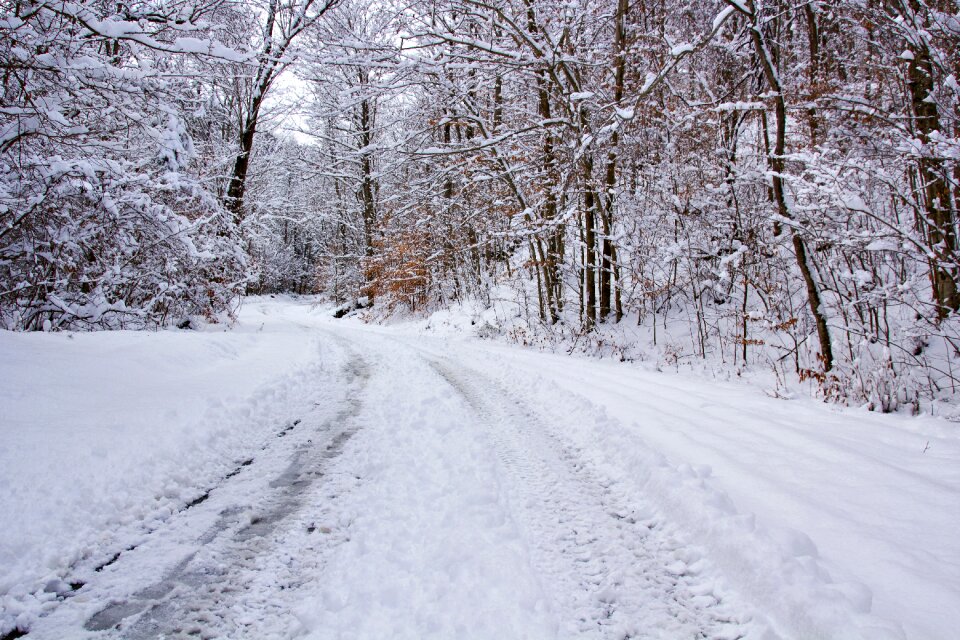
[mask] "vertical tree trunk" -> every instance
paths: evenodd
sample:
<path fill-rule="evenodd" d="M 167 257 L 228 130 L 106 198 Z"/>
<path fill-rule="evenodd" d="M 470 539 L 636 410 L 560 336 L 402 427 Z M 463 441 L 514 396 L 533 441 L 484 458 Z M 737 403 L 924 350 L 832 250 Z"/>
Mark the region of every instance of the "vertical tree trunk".
<path fill-rule="evenodd" d="M 820 79 L 820 34 L 816 11 L 812 3 L 804 4 L 804 11 L 807 27 L 809 59 L 808 70 L 808 100 L 811 106 L 807 110 L 809 131 L 811 144 L 814 148 L 818 145 L 819 129 L 819 123 L 814 102 L 820 93 L 819 85 Z"/>
<path fill-rule="evenodd" d="M 239 225 L 242 221 L 244 216 L 244 197 L 250 158 L 256 131 L 259 104 L 255 112 L 248 117 L 240 137 L 240 149 L 235 161 L 228 187 L 225 202 L 226 207 L 232 215 L 234 223 Z"/>
<path fill-rule="evenodd" d="M 750 35 L 757 58 L 774 99 L 776 124 L 774 150 L 767 158 L 771 169 L 772 193 L 779 214 L 783 220 L 791 220 L 792 216 L 786 199 L 784 179 L 785 165 L 784 157 L 786 144 L 786 104 L 778 72 L 762 31 L 762 25 L 753 0 L 748 0 L 745 8 L 742 3 L 726 0 L 750 20 Z M 794 228 L 789 227 L 797 265 L 805 284 L 809 309 L 814 319 L 820 348 L 820 355 L 824 371 L 830 371 L 835 363 L 829 330 L 823 310 L 819 288 L 811 269 L 804 240 Z"/>
<path fill-rule="evenodd" d="M 927 241 L 933 254 L 931 261 L 931 276 L 933 297 L 937 305 L 937 321 L 946 318 L 951 312 L 960 309 L 960 288 L 958 284 L 958 241 L 955 229 L 956 219 L 946 167 L 942 160 L 925 154 L 917 160 L 917 171 L 919 179 L 918 196 L 924 216 L 922 227 L 926 230 Z M 915 133 L 925 147 L 931 143 L 931 134 L 941 130 L 939 114 L 935 103 L 930 100 L 934 90 L 934 68 L 930 50 L 920 38 L 915 42 L 911 42 L 910 51 L 912 56 L 907 69 L 907 85 L 910 95 Z M 918 5 L 914 0 L 909 4 Z M 916 10 L 920 7 L 910 7 Z"/>
<path fill-rule="evenodd" d="M 229 183 L 225 201 L 226 208 L 231 212 L 234 222 L 239 225 L 244 217 L 244 199 L 248 169 L 259 118 L 259 114 L 265 95 L 270 87 L 278 63 L 273 59 L 274 45 L 273 35 L 277 19 L 278 4 L 277 0 L 270 0 L 263 29 L 264 44 L 257 72 L 253 82 L 253 91 L 245 110 L 241 112 L 239 149 Z"/>
<path fill-rule="evenodd" d="M 602 216 L 603 233 L 602 250 L 602 262 L 600 274 L 600 298 L 599 319 L 602 323 L 611 313 L 613 288 L 617 287 L 616 296 L 616 319 L 618 323 L 622 317 L 622 309 L 620 300 L 618 279 L 619 271 L 616 266 L 616 251 L 612 236 L 614 228 L 615 206 L 615 196 L 617 184 L 619 130 L 615 130 L 611 136 L 605 175 L 604 204 Z M 628 9 L 628 0 L 618 0 L 614 21 L 613 72 L 614 80 L 614 105 L 619 109 L 623 99 L 626 70 L 626 27 L 625 22 Z"/>
<path fill-rule="evenodd" d="M 585 262 L 584 266 L 586 299 L 584 305 L 586 313 L 585 328 L 589 330 L 595 326 L 597 318 L 596 281 L 596 224 L 595 220 L 596 200 L 594 190 L 591 184 L 592 180 L 593 160 L 588 154 L 583 161 L 584 175 L 584 228 Z"/>
<path fill-rule="evenodd" d="M 375 116 L 371 102 L 367 97 L 360 102 L 358 137 L 360 152 L 361 183 L 360 193 L 364 230 L 364 243 L 365 255 L 370 258 L 373 254 L 373 234 L 377 218 L 376 203 L 376 180 L 374 176 L 374 171 L 371 146 L 373 142 L 373 131 L 375 124 Z M 360 70 L 358 77 L 362 91 L 366 91 L 369 80 L 368 71 Z"/>
<path fill-rule="evenodd" d="M 612 307 L 612 281 L 613 267 L 612 256 L 613 246 L 611 238 L 612 228 L 609 213 L 605 208 L 600 208 L 600 219 L 603 236 L 600 244 L 601 254 L 601 263 L 599 269 L 599 291 L 598 320 L 603 323 L 610 314 Z"/>
<path fill-rule="evenodd" d="M 548 294 L 549 321 L 554 324 L 559 318 L 561 292 L 560 287 L 559 266 L 562 260 L 562 236 L 560 230 L 553 227 L 557 212 L 556 194 L 555 190 L 556 180 L 555 172 L 556 162 L 553 135 L 547 130 L 544 135 L 542 163 L 545 177 L 543 211 L 542 216 L 544 223 L 548 228 L 547 235 L 545 261 L 543 265 L 544 286 Z M 549 120 L 551 116 L 550 99 L 546 81 L 541 72 L 538 77 L 539 93 L 539 115 L 544 120 Z"/>
<path fill-rule="evenodd" d="M 557 178 L 556 173 L 556 153 L 552 134 L 548 128 L 544 134 L 542 164 L 544 175 L 544 199 L 541 218 L 547 230 L 547 238 L 545 244 L 537 240 L 541 254 L 540 264 L 546 301 L 548 320 L 552 324 L 559 320 L 559 314 L 562 309 L 562 282 L 560 276 L 560 265 L 563 259 L 563 243 L 562 230 L 553 227 L 557 212 L 556 191 Z M 544 122 L 551 118 L 550 96 L 546 75 L 546 66 L 550 62 L 542 60 L 543 67 L 536 70 L 538 97 L 538 114 Z M 540 31 L 532 3 L 526 2 L 527 31 L 535 37 Z"/>
<path fill-rule="evenodd" d="M 252 84 L 252 92 L 248 99 L 238 97 L 238 101 L 246 101 L 241 115 L 239 149 L 230 178 L 224 203 L 237 225 L 242 221 L 244 213 L 244 199 L 248 170 L 261 108 L 266 96 L 278 74 L 282 72 L 286 64 L 282 59 L 296 37 L 323 15 L 335 4 L 336 0 L 327 1 L 319 10 L 310 15 L 314 0 L 306 0 L 299 6 L 284 5 L 278 0 L 268 0 L 261 34 L 262 42 L 257 68 Z"/>

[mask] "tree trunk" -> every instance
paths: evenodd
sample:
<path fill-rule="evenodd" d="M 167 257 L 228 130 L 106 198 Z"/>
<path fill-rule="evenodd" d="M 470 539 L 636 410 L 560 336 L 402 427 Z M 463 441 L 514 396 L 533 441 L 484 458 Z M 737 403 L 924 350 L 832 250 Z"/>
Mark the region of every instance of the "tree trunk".
<path fill-rule="evenodd" d="M 364 230 L 364 243 L 365 255 L 369 257 L 373 256 L 373 234 L 377 218 L 376 203 L 376 181 L 373 170 L 372 153 L 369 146 L 373 143 L 374 116 L 369 99 L 363 99 L 360 104 L 359 123 L 359 131 L 361 178 L 360 198 L 361 202 Z M 361 87 L 365 86 L 368 80 L 366 71 L 360 71 Z"/>
<path fill-rule="evenodd" d="M 586 312 L 585 329 L 590 330 L 595 326 L 597 318 L 596 281 L 596 226 L 595 218 L 596 200 L 594 190 L 591 185 L 592 179 L 593 160 L 588 154 L 583 162 L 584 172 L 584 226 L 585 262 L 584 266 L 586 299 L 584 305 Z"/>
<path fill-rule="evenodd" d="M 958 284 L 958 243 L 955 228 L 955 219 L 946 168 L 941 159 L 923 155 L 917 161 L 919 199 L 925 217 L 924 224 L 927 240 L 933 255 L 931 259 L 931 279 L 934 299 L 937 305 L 937 321 L 946 318 L 951 312 L 960 309 L 960 288 Z M 934 91 L 933 63 L 930 51 L 923 41 L 910 44 L 913 59 L 908 62 L 907 84 L 910 94 L 915 132 L 925 147 L 931 143 L 931 134 L 942 129 L 936 103 L 929 100 Z"/>
<path fill-rule="evenodd" d="M 785 163 L 784 158 L 786 143 L 786 105 L 778 72 L 762 31 L 762 25 L 753 0 L 748 0 L 746 16 L 750 21 L 750 36 L 764 76 L 773 96 L 776 120 L 775 143 L 773 153 L 767 156 L 772 176 L 772 194 L 780 217 L 785 220 L 793 220 L 786 198 L 784 181 Z M 813 276 L 804 240 L 791 225 L 789 230 L 797 264 L 805 284 L 809 309 L 814 319 L 820 347 L 820 356 L 824 371 L 830 371 L 834 363 L 834 358 L 829 330 L 823 310 L 818 284 Z M 739 11 L 744 12 L 742 3 L 726 0 Z"/>
<path fill-rule="evenodd" d="M 616 295 L 616 319 L 618 323 L 622 317 L 618 278 L 619 272 L 615 265 L 616 251 L 612 236 L 614 228 L 615 206 L 615 192 L 617 185 L 619 130 L 615 130 L 611 137 L 605 175 L 605 203 L 602 216 L 603 231 L 604 235 L 602 245 L 602 262 L 600 274 L 600 297 L 599 320 L 604 322 L 611 313 L 613 288 L 617 288 Z M 628 9 L 628 0 L 618 0 L 614 23 L 613 71 L 614 81 L 614 105 L 619 108 L 623 99 L 626 70 L 626 31 L 625 22 Z"/>
<path fill-rule="evenodd" d="M 243 202 L 249 165 L 257 123 L 257 115 L 255 114 L 248 119 L 240 137 L 240 150 L 235 160 L 234 166 L 229 183 L 225 201 L 225 205 L 232 215 L 234 223 L 239 225 L 242 221 L 244 216 Z"/>

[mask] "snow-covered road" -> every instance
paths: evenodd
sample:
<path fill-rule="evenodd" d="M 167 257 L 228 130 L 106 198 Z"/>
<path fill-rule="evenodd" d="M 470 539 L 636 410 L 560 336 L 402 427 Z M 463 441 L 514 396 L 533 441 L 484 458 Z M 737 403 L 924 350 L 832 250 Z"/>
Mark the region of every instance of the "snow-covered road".
<path fill-rule="evenodd" d="M 24 516 L 0 536 L 2 635 L 18 625 L 32 638 L 665 638 L 898 638 L 945 638 L 960 625 L 956 526 L 960 520 L 960 446 L 951 425 L 839 412 L 810 402 L 771 400 L 758 391 L 492 345 L 335 321 L 303 302 L 261 300 L 249 303 L 230 349 L 221 334 L 165 334 L 161 341 L 206 340 L 210 379 L 188 383 L 195 394 L 216 400 L 212 409 L 186 395 L 176 442 L 158 438 L 170 416 L 136 424 L 149 446 L 137 446 L 122 425 L 136 420 L 138 404 L 118 402 L 115 415 L 83 418 L 95 447 L 56 475 L 44 471 L 43 451 L 66 461 L 55 430 L 7 434 L 0 453 L 3 511 Z M 78 335 L 55 350 L 62 370 L 101 346 L 102 338 Z M 16 428 L 29 426 L 30 412 L 18 403 L 30 390 L 0 365 Z M 135 397 L 159 386 L 155 374 L 119 380 L 103 396 Z M 251 392 L 240 381 L 250 356 L 273 349 L 277 352 Z M 13 355 L 35 351 L 47 337 L 1 336 Z M 154 352 L 139 336 L 118 335 L 131 344 L 121 359 Z M 63 400 L 57 420 L 66 420 L 73 402 L 94 406 L 92 384 L 81 400 Z M 244 395 L 222 400 L 224 379 Z M 125 465 L 113 464 L 111 445 L 124 455 Z M 900 451 L 918 443 L 929 451 Z M 233 439 L 228 417 L 243 438 Z"/>

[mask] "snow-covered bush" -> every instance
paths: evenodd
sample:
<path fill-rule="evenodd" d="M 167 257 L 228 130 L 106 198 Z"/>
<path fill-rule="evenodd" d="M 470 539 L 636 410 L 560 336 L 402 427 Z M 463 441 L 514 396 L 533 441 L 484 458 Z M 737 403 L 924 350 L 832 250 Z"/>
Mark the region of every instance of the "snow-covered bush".
<path fill-rule="evenodd" d="M 191 173 L 195 153 L 181 115 L 188 106 L 187 84 L 173 79 L 190 74 L 189 56 L 218 48 L 215 43 L 184 35 L 201 35 L 202 20 L 215 4 L 199 7 L 127 7 L 90 3 L 21 3 L 7 11 L 0 25 L 0 55 L 4 68 L 0 98 L 0 326 L 13 329 L 144 327 L 163 325 L 195 314 L 212 318 L 229 311 L 244 283 L 245 257 L 215 195 Z"/>

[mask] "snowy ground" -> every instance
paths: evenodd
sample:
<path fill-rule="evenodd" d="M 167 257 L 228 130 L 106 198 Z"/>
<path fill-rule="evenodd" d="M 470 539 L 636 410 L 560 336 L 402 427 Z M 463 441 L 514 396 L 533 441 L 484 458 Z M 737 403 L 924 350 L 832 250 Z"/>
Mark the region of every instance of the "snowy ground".
<path fill-rule="evenodd" d="M 0 509 L 0 637 L 19 627 L 31 638 L 277 637 L 344 638 L 951 638 L 960 624 L 960 439 L 953 423 L 840 410 L 805 400 L 775 400 L 746 385 L 710 383 L 618 364 L 553 356 L 475 340 L 418 335 L 410 326 L 379 328 L 329 319 L 329 312 L 295 300 L 249 300 L 233 331 L 35 335 L 0 333 Z"/>

